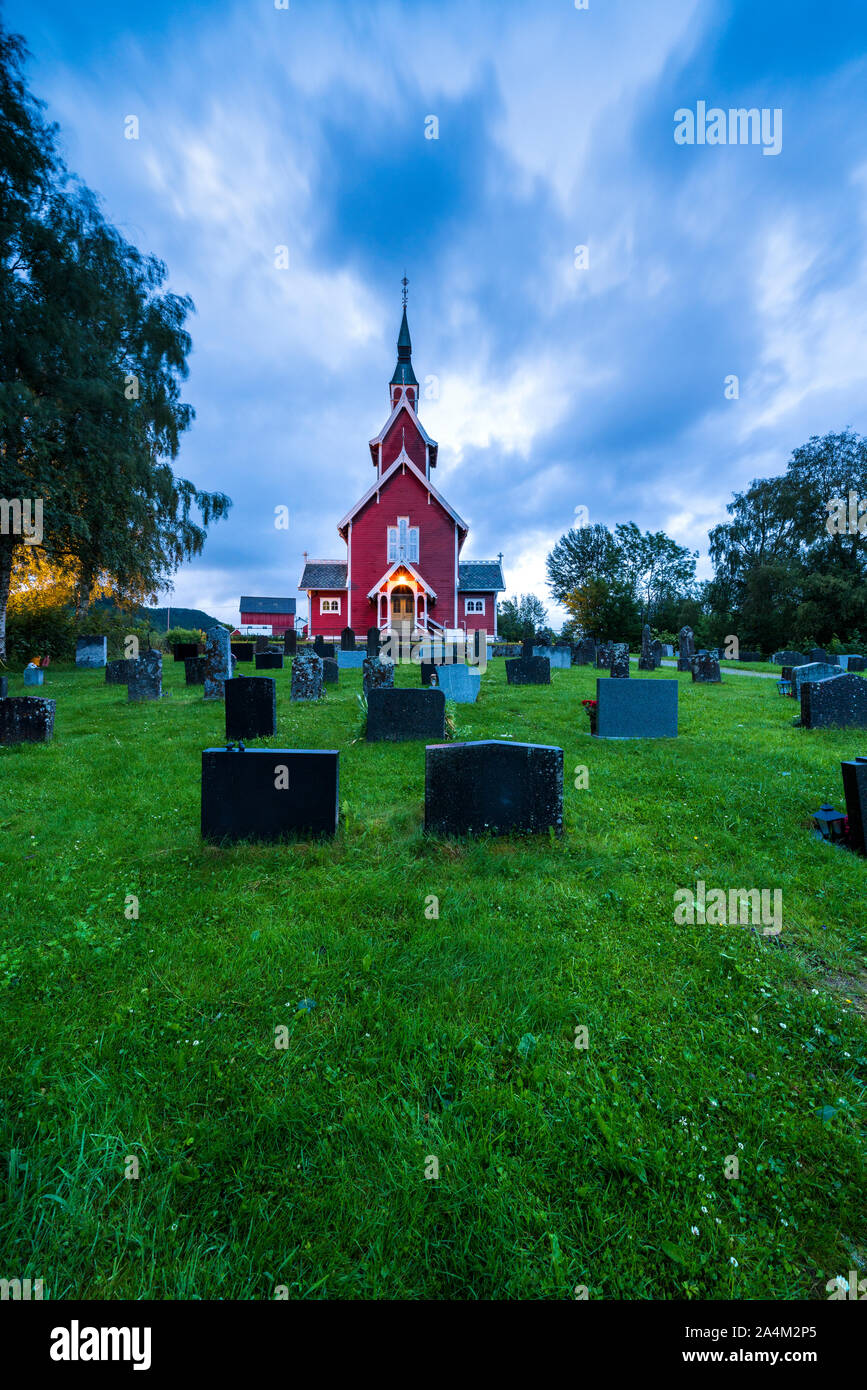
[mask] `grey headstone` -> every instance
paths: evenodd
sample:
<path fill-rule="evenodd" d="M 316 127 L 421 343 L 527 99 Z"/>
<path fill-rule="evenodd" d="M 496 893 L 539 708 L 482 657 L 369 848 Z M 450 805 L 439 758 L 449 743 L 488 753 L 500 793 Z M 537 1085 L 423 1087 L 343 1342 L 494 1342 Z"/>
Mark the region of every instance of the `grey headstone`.
<path fill-rule="evenodd" d="M 802 685 L 806 682 L 840 678 L 842 674 L 838 666 L 822 663 L 808 663 L 792 668 L 793 697 L 799 700 Z"/>
<path fill-rule="evenodd" d="M 107 637 L 101 636 L 79 636 L 76 643 L 76 666 L 80 668 L 103 668 L 107 660 Z"/>
<path fill-rule="evenodd" d="M 35 686 L 40 686 L 44 684 L 44 669 L 35 667 L 29 666 L 24 669 L 23 676 L 24 685 Z"/>
<path fill-rule="evenodd" d="M 323 661 L 315 652 L 296 656 L 292 663 L 291 678 L 291 701 L 307 701 L 321 699 L 323 692 Z"/>
<path fill-rule="evenodd" d="M 434 688 L 376 688 L 369 691 L 366 738 L 368 742 L 383 741 L 398 742 L 419 739 L 442 739 L 445 735 L 445 696 L 441 690 Z"/>
<path fill-rule="evenodd" d="M 481 682 L 481 674 L 478 668 L 461 665 L 449 665 L 443 664 L 432 668 L 433 675 L 432 680 L 443 692 L 446 699 L 459 703 L 475 703 L 478 698 Z"/>
<path fill-rule="evenodd" d="M 562 748 L 518 743 L 508 740 L 491 740 L 430 746 L 426 750 L 425 787 L 425 832 L 446 835 L 523 832 L 546 833 L 551 829 L 562 834 L 564 763 Z"/>
<path fill-rule="evenodd" d="M 678 712 L 678 682 L 674 680 L 635 681 L 623 682 L 597 678 L 597 710 L 596 733 L 598 737 L 615 739 L 636 738 L 672 738 L 677 736 Z"/>
<path fill-rule="evenodd" d="M 612 658 L 610 672 L 612 678 L 621 679 L 626 679 L 630 677 L 630 669 L 629 648 L 627 643 L 615 643 L 612 647 Z"/>
<path fill-rule="evenodd" d="M 692 658 L 695 654 L 695 646 L 693 630 L 690 626 L 685 626 L 680 629 L 679 638 L 679 651 L 677 667 L 678 671 L 692 671 Z"/>
<path fill-rule="evenodd" d="M 367 656 L 363 663 L 363 689 L 365 696 L 369 698 L 370 691 L 374 689 L 392 688 L 394 684 L 394 662 L 384 658 Z"/>
<path fill-rule="evenodd" d="M 339 650 L 336 655 L 337 662 L 339 670 L 350 669 L 361 669 L 365 656 L 365 651 L 362 647 L 351 651 Z"/>
<path fill-rule="evenodd" d="M 572 657 L 571 648 L 558 646 L 534 646 L 532 656 L 548 659 L 551 669 L 569 669 L 572 664 Z"/>
<path fill-rule="evenodd" d="M 641 649 L 638 661 L 638 671 L 651 671 L 655 669 L 653 653 L 653 645 L 650 628 L 646 623 L 642 630 L 642 638 Z"/>
<path fill-rule="evenodd" d="M 130 667 L 127 683 L 128 691 L 128 701 L 134 702 L 160 699 L 162 694 L 162 654 L 154 649 L 143 653 L 137 658 L 128 663 Z"/>
<path fill-rule="evenodd" d="M 224 682 L 232 677 L 232 668 L 230 645 L 230 636 L 227 628 L 215 626 L 208 630 L 205 635 L 204 672 L 204 700 L 224 699 Z"/>
<path fill-rule="evenodd" d="M 596 669 L 606 669 L 610 671 L 613 658 L 613 643 L 609 642 L 602 642 L 597 645 L 596 654 Z"/>

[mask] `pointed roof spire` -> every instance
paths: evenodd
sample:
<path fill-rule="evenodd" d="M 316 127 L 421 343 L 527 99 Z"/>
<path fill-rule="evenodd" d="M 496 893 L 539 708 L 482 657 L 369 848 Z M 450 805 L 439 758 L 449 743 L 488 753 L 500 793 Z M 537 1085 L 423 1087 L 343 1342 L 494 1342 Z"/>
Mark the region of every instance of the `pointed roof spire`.
<path fill-rule="evenodd" d="M 390 385 L 418 385 L 411 361 L 412 347 L 408 324 L 406 307 L 408 279 L 405 274 L 402 281 L 402 298 L 403 308 L 402 319 L 397 343 L 398 353 L 395 371 L 391 379 Z"/>

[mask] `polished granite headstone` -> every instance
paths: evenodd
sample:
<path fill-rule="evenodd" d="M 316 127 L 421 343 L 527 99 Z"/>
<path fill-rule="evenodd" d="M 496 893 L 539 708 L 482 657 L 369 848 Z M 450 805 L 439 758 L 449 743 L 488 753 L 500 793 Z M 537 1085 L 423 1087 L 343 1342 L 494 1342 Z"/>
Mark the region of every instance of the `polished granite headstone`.
<path fill-rule="evenodd" d="M 287 630 L 284 634 L 284 655 L 294 656 L 297 652 L 297 633 L 293 630 Z"/>
<path fill-rule="evenodd" d="M 291 676 L 291 701 L 307 701 L 320 699 L 323 694 L 323 660 L 313 652 L 296 656 L 292 663 Z"/>
<path fill-rule="evenodd" d="M 819 646 L 810 650 L 806 656 L 806 661 L 812 664 L 816 664 L 820 663 L 824 664 L 839 665 L 837 657 L 829 655 L 827 651 Z"/>
<path fill-rule="evenodd" d="M 226 680 L 232 678 L 232 666 L 229 631 L 224 627 L 216 626 L 208 630 L 206 634 L 204 659 L 204 700 L 224 699 L 224 685 Z"/>
<path fill-rule="evenodd" d="M 195 686 L 204 685 L 206 669 L 206 660 L 204 656 L 199 657 L 187 658 L 184 663 L 185 669 L 185 682 L 186 686 Z"/>
<path fill-rule="evenodd" d="M 162 695 L 162 653 L 155 650 L 149 650 L 129 662 L 130 668 L 127 681 L 128 701 L 133 702 L 159 700 Z"/>
<path fill-rule="evenodd" d="M 322 658 L 333 659 L 335 654 L 335 648 L 333 643 L 327 643 L 320 634 L 314 640 L 314 652 Z"/>
<path fill-rule="evenodd" d="M 121 659 L 108 662 L 105 668 L 105 683 L 112 685 L 123 685 L 128 684 L 129 676 L 133 660 Z"/>
<path fill-rule="evenodd" d="M 339 680 L 339 664 L 337 659 L 327 658 L 323 658 L 323 680 L 325 684 L 338 684 Z"/>
<path fill-rule="evenodd" d="M 337 829 L 339 801 L 339 754 L 337 750 L 245 749 L 208 748 L 202 754 L 201 809 L 201 834 L 206 840 L 222 843 L 250 840 L 274 841 L 293 836 L 333 835 Z"/>
<path fill-rule="evenodd" d="M 663 645 L 658 639 L 654 639 L 651 644 L 651 655 L 653 663 L 652 669 L 656 670 L 661 667 L 663 654 Z"/>
<path fill-rule="evenodd" d="M 800 686 L 801 726 L 809 729 L 828 728 L 867 728 L 867 681 L 862 675 L 845 673 L 834 678 L 802 682 Z"/>
<path fill-rule="evenodd" d="M 254 654 L 258 654 L 267 651 L 270 644 L 270 638 L 263 634 L 255 636 Z"/>
<path fill-rule="evenodd" d="M 425 774 L 425 830 L 430 833 L 449 835 L 522 832 L 547 833 L 550 829 L 562 834 L 564 761 L 563 750 L 557 747 L 517 743 L 510 740 L 491 740 L 474 742 L 444 744 L 426 747 Z"/>
<path fill-rule="evenodd" d="M 250 663 L 254 662 L 255 652 L 255 645 L 251 642 L 230 642 L 230 652 L 237 662 Z M 195 653 L 190 653 L 190 655 L 195 655 Z"/>
<path fill-rule="evenodd" d="M 273 678 L 241 677 L 229 679 L 225 684 L 225 721 L 227 741 L 244 740 L 262 737 L 273 737 L 276 733 L 276 682 Z"/>
<path fill-rule="evenodd" d="M 692 660 L 691 668 L 692 672 L 692 682 L 697 683 L 722 683 L 722 677 L 718 658 L 714 653 L 702 649 L 696 653 Z"/>
<path fill-rule="evenodd" d="M 435 673 L 428 684 L 434 683 L 442 690 L 446 699 L 459 703 L 475 703 L 478 698 L 481 682 L 481 673 L 478 668 L 465 665 L 449 665 L 444 664 L 429 668 Z"/>
<path fill-rule="evenodd" d="M 284 657 L 283 653 L 269 650 L 262 652 L 255 653 L 255 669 L 260 670 L 283 669 Z"/>
<path fill-rule="evenodd" d="M 597 678 L 597 698 L 596 737 L 613 739 L 647 739 L 676 737 L 678 730 L 678 681 L 666 679 L 622 682 Z"/>
<path fill-rule="evenodd" d="M 575 645 L 573 651 L 573 664 L 581 666 L 587 665 L 595 667 L 596 663 L 596 643 L 593 638 L 587 637 L 579 640 Z"/>
<path fill-rule="evenodd" d="M 378 689 L 393 688 L 394 682 L 395 662 L 376 656 L 372 657 L 368 655 L 364 659 L 362 667 L 363 673 L 362 685 L 364 694 L 368 699 L 372 690 Z"/>
<path fill-rule="evenodd" d="M 617 679 L 628 679 L 630 675 L 629 645 L 625 643 L 613 643 L 612 648 L 612 658 L 610 672 L 611 677 Z"/>
<path fill-rule="evenodd" d="M 368 742 L 382 741 L 397 742 L 420 739 L 441 739 L 445 737 L 445 697 L 441 689 L 427 688 L 373 688 L 367 696 L 368 704 L 366 738 Z"/>
<path fill-rule="evenodd" d="M 550 663 L 547 658 L 530 656 L 508 660 L 505 661 L 507 680 L 508 685 L 550 685 Z"/>
<path fill-rule="evenodd" d="M 783 666 L 795 667 L 804 665 L 808 663 L 808 658 L 800 652 L 787 649 L 773 653 L 770 659 L 771 663 Z"/>
<path fill-rule="evenodd" d="M 849 829 L 849 843 L 851 848 L 861 854 L 867 854 L 867 758 L 859 756 L 853 760 L 841 762 L 841 767 Z"/>
<path fill-rule="evenodd" d="M 649 625 L 645 624 L 642 630 L 642 637 L 641 648 L 638 660 L 638 671 L 651 671 L 655 669 L 653 653 L 653 643 Z"/>
<path fill-rule="evenodd" d="M 867 658 L 862 656 L 853 654 L 848 656 L 847 671 L 853 673 L 863 672 L 867 666 Z"/>
<path fill-rule="evenodd" d="M 47 742 L 53 736 L 56 707 L 56 701 L 39 697 L 26 697 L 0 697 L 0 744 L 5 746 L 27 742 Z"/>
<path fill-rule="evenodd" d="M 354 651 L 356 648 L 356 642 L 353 630 L 349 627 L 345 627 L 340 634 L 340 649 L 343 651 Z"/>
<path fill-rule="evenodd" d="M 186 642 L 182 643 L 176 643 L 172 645 L 173 660 L 176 662 L 191 658 L 201 654 L 202 650 L 201 644 L 192 642 Z"/>
<path fill-rule="evenodd" d="M 533 647 L 532 652 L 533 656 L 547 659 L 551 669 L 569 669 L 572 664 L 572 655 L 570 647 L 558 646 L 544 646 L 538 645 Z"/>
<path fill-rule="evenodd" d="M 791 678 L 793 687 L 793 698 L 800 698 L 801 688 L 806 683 L 841 678 L 842 672 L 838 666 L 822 663 L 808 663 L 793 666 Z"/>
<path fill-rule="evenodd" d="M 367 655 L 373 657 L 378 656 L 380 648 L 380 631 L 378 627 L 370 627 L 367 632 L 366 643 Z"/>
<path fill-rule="evenodd" d="M 107 660 L 107 637 L 101 636 L 79 636 L 76 642 L 76 666 L 80 668 L 103 668 Z"/>

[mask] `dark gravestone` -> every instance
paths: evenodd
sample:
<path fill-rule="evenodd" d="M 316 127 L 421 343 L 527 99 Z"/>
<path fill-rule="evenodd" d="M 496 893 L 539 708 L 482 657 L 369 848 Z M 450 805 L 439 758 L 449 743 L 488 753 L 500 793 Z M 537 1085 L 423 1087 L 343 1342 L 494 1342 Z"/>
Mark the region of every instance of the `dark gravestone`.
<path fill-rule="evenodd" d="M 362 668 L 363 674 L 362 680 L 364 696 L 369 697 L 370 692 L 374 689 L 392 688 L 394 684 L 394 676 L 395 666 L 393 662 L 383 658 L 367 656 L 364 660 Z"/>
<path fill-rule="evenodd" d="M 8 695 L 8 677 L 0 677 L 0 699 L 5 699 Z"/>
<path fill-rule="evenodd" d="M 430 746 L 426 750 L 425 803 L 425 831 L 445 835 L 522 832 L 546 833 L 553 828 L 558 835 L 562 833 L 564 757 L 561 748 L 495 740 Z"/>
<path fill-rule="evenodd" d="M 521 659 L 526 661 L 532 659 L 534 655 L 534 638 L 525 638 L 522 643 Z"/>
<path fill-rule="evenodd" d="M 323 680 L 322 659 L 315 654 L 311 653 L 296 656 L 292 663 L 291 676 L 291 701 L 307 701 L 321 699 L 323 692 Z"/>
<path fill-rule="evenodd" d="M 861 855 L 867 854 L 867 795 L 867 758 L 857 756 L 854 760 L 841 762 L 841 767 L 847 814 L 849 825 L 849 845 Z"/>
<path fill-rule="evenodd" d="M 809 663 L 793 667 L 791 676 L 794 698 L 800 698 L 801 689 L 804 683 L 840 678 L 842 674 L 839 667 L 830 664 L 816 663 Z"/>
<path fill-rule="evenodd" d="M 771 656 L 770 660 L 772 664 L 776 664 L 795 667 L 807 664 L 808 658 L 799 652 L 790 650 L 777 651 Z"/>
<path fill-rule="evenodd" d="M 269 646 L 270 640 L 266 635 L 259 635 L 255 637 L 255 643 L 254 654 L 258 654 L 267 651 Z"/>
<path fill-rule="evenodd" d="M 628 643 L 615 643 L 612 647 L 612 660 L 610 673 L 612 678 L 623 679 L 630 678 L 630 664 Z"/>
<path fill-rule="evenodd" d="M 366 643 L 368 656 L 373 657 L 378 656 L 380 647 L 380 632 L 378 627 L 369 627 L 367 634 Z"/>
<path fill-rule="evenodd" d="M 108 662 L 105 668 L 105 679 L 107 685 L 124 685 L 128 683 L 132 660 L 121 659 Z"/>
<path fill-rule="evenodd" d="M 238 642 L 236 643 L 230 643 L 231 654 L 237 661 L 246 663 L 254 660 L 255 651 L 254 644 L 249 642 Z"/>
<path fill-rule="evenodd" d="M 761 653 L 756 651 L 740 651 L 738 658 L 739 662 L 752 663 L 759 663 L 763 660 Z"/>
<path fill-rule="evenodd" d="M 276 683 L 275 679 L 243 677 L 229 679 L 225 684 L 225 716 L 227 741 L 244 740 L 262 737 L 273 737 L 276 733 Z"/>
<path fill-rule="evenodd" d="M 638 661 L 638 671 L 651 671 L 655 669 L 653 654 L 653 645 L 651 635 L 650 627 L 645 624 L 642 630 L 642 636 L 641 649 Z"/>
<path fill-rule="evenodd" d="M 172 647 L 173 658 L 175 662 L 181 661 L 201 654 L 201 645 L 197 643 L 175 643 Z"/>
<path fill-rule="evenodd" d="M 573 649 L 573 665 L 583 665 L 596 666 L 596 644 L 594 639 L 588 637 L 580 639 Z"/>
<path fill-rule="evenodd" d="M 692 671 L 692 659 L 695 654 L 695 647 L 693 630 L 689 626 L 685 626 L 680 629 L 679 636 L 679 652 L 677 666 L 678 671 Z"/>
<path fill-rule="evenodd" d="M 128 693 L 128 701 L 132 702 L 158 700 L 162 697 L 162 654 L 154 649 L 141 654 L 137 659 L 131 660 L 127 683 Z"/>
<path fill-rule="evenodd" d="M 203 658 L 205 664 L 204 687 L 204 699 L 209 700 L 224 698 L 224 682 L 232 677 L 232 660 L 229 633 L 225 627 L 215 626 L 206 632 L 205 652 Z"/>
<path fill-rule="evenodd" d="M 437 663 L 424 661 L 420 664 L 421 680 L 422 686 L 428 687 L 432 684 L 437 685 L 436 675 Z"/>
<path fill-rule="evenodd" d="M 204 839 L 225 844 L 246 839 L 272 841 L 295 835 L 333 835 L 337 829 L 339 798 L 339 753 L 335 750 L 252 749 L 243 751 L 209 748 L 202 752 L 201 832 Z"/>
<path fill-rule="evenodd" d="M 195 657 L 185 659 L 185 685 L 192 686 L 204 685 L 206 669 L 206 662 L 205 657 Z"/>
<path fill-rule="evenodd" d="M 325 684 L 338 684 L 339 678 L 339 667 L 336 659 L 328 658 L 323 658 L 323 680 Z"/>
<path fill-rule="evenodd" d="M 860 674 L 846 674 L 815 682 L 803 682 L 800 686 L 801 726 L 812 729 L 823 728 L 867 728 L 867 681 Z"/>
<path fill-rule="evenodd" d="M 356 648 L 355 636 L 353 631 L 350 627 L 346 627 L 341 631 L 340 642 L 340 648 L 344 651 L 354 651 Z"/>
<path fill-rule="evenodd" d="M 527 658 L 523 657 L 505 661 L 507 680 L 508 685 L 550 685 L 550 664 L 547 658 L 535 657 Z"/>
<path fill-rule="evenodd" d="M 443 739 L 445 735 L 445 694 L 437 688 L 380 688 L 369 691 L 366 738 L 370 742 L 380 741 L 399 742 L 420 739 Z"/>
<path fill-rule="evenodd" d="M 596 669 L 606 669 L 610 671 L 613 657 L 613 644 L 609 642 L 602 642 L 597 646 L 596 655 Z"/>
<path fill-rule="evenodd" d="M 867 666 L 867 660 L 863 656 L 855 655 L 849 655 L 848 664 L 847 668 L 850 673 L 855 673 L 864 671 Z"/>
<path fill-rule="evenodd" d="M 661 668 L 663 653 L 663 645 L 658 639 L 654 639 L 651 645 L 651 655 L 653 662 L 653 670 Z"/>
<path fill-rule="evenodd" d="M 806 661 L 810 663 L 839 664 L 836 657 L 829 655 L 825 649 L 817 647 L 810 650 L 806 655 Z"/>
<path fill-rule="evenodd" d="M 293 630 L 287 630 L 284 634 L 284 655 L 294 656 L 297 651 L 297 633 Z"/>
<path fill-rule="evenodd" d="M 326 643 L 322 636 L 317 636 L 314 641 L 314 650 L 316 654 L 322 658 L 333 659 L 335 654 L 334 643 Z"/>
<path fill-rule="evenodd" d="M 76 642 L 76 666 L 80 668 L 104 668 L 107 658 L 107 638 L 103 636 L 80 636 Z"/>
<path fill-rule="evenodd" d="M 0 699 L 0 745 L 9 745 L 27 742 L 47 742 L 53 736 L 56 702 L 42 697 L 20 697 L 9 697 Z"/>
<path fill-rule="evenodd" d="M 597 705 L 596 736 L 604 738 L 673 738 L 677 736 L 678 707 L 678 681 L 667 679 L 626 683 L 597 678 Z"/>
<path fill-rule="evenodd" d="M 704 650 L 699 650 L 692 659 L 692 679 L 694 683 L 721 683 L 721 672 L 718 658 L 714 653 Z"/>
<path fill-rule="evenodd" d="M 284 657 L 282 652 L 264 651 L 255 654 L 255 670 L 283 669 L 283 665 Z"/>

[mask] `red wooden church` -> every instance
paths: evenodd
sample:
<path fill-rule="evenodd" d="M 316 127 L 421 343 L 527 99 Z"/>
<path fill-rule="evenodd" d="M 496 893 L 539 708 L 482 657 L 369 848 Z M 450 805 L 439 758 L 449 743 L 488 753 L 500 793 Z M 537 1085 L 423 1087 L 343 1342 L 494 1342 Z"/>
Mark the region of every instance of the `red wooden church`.
<path fill-rule="evenodd" d="M 437 444 L 426 432 L 417 415 L 419 385 L 413 369 L 404 288 L 404 307 L 398 342 L 397 364 L 390 383 L 391 413 L 378 435 L 369 444 L 375 480 L 337 525 L 338 532 L 346 547 L 345 559 L 307 560 L 298 587 L 309 595 L 309 635 L 337 636 L 348 625 L 360 636 L 374 625 L 383 630 L 410 622 L 415 632 L 435 634 L 479 629 L 496 638 L 496 594 L 504 589 L 501 556 L 496 560 L 460 562 L 469 527 L 433 485 L 432 476 L 437 463 Z"/>

